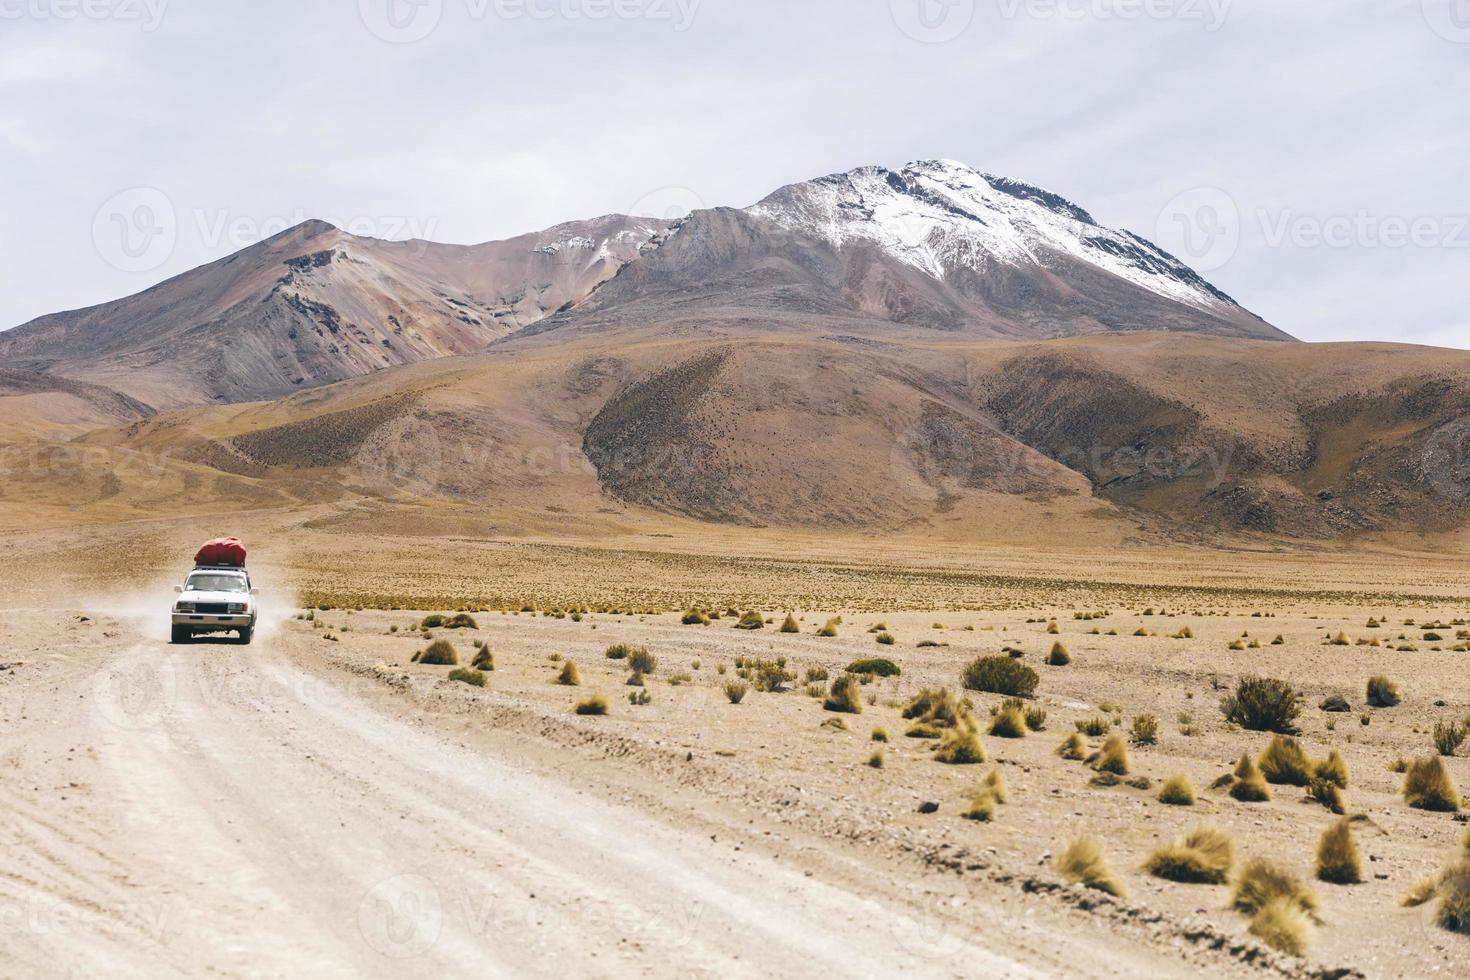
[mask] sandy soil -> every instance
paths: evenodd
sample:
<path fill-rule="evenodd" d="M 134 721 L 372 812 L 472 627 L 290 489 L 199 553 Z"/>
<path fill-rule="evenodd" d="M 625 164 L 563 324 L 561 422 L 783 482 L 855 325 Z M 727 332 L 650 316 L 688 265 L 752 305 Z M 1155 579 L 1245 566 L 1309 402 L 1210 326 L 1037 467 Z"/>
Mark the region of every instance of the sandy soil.
<path fill-rule="evenodd" d="M 1399 896 L 1447 863 L 1466 827 L 1456 816 L 1407 809 L 1387 764 L 1399 755 L 1426 755 L 1435 720 L 1470 717 L 1464 655 L 1403 625 L 1470 614 L 1450 571 L 1409 602 L 1402 582 L 1345 569 L 1293 592 L 1294 560 L 1283 559 L 1269 585 L 1196 584 L 1210 569 L 1170 574 L 1196 582 L 1187 592 L 1134 575 L 1135 594 L 1189 599 L 1160 616 L 1122 605 L 1088 622 L 1009 581 L 967 609 L 936 609 L 935 582 L 953 590 L 952 571 L 929 569 L 895 585 L 894 565 L 830 559 L 842 589 L 872 601 L 800 608 L 801 634 L 680 625 L 678 615 L 476 613 L 477 629 L 440 632 L 469 660 L 476 640 L 496 651 L 485 689 L 448 681 L 446 668 L 413 665 L 423 610 L 302 610 L 290 537 L 263 542 L 258 570 L 272 615 L 255 644 L 171 647 L 162 639 L 173 538 L 196 530 L 145 528 L 126 544 L 133 568 L 65 536 L 5 538 L 0 641 L 0 802 L 9 816 L 0 857 L 1 974 L 510 974 L 784 975 L 1067 976 L 1422 976 L 1458 970 L 1470 941 L 1432 926 L 1429 909 L 1400 909 Z M 1229 729 L 1216 707 L 1223 688 L 1248 671 L 1287 677 L 1307 695 L 1302 742 L 1314 757 L 1337 748 L 1353 771 L 1348 797 L 1369 880 L 1351 888 L 1314 883 L 1323 907 L 1306 959 L 1272 953 L 1248 936 L 1223 887 L 1167 884 L 1140 870 L 1151 850 L 1203 821 L 1233 834 L 1240 859 L 1267 856 L 1309 880 L 1315 842 L 1334 817 L 1283 786 L 1269 804 L 1244 805 L 1206 787 L 1267 737 Z M 964 662 L 1014 644 L 1042 676 L 1036 704 L 1047 712 L 1046 728 L 1018 741 L 985 736 L 990 765 L 949 768 L 930 758 L 931 742 L 904 738 L 900 707 L 921 686 L 956 686 Z M 868 704 L 840 730 L 804 685 L 730 704 L 720 690 L 742 657 L 784 657 L 797 674 L 880 654 L 898 661 L 903 675 L 867 686 Z M 1092 786 L 1092 771 L 1053 752 L 1075 721 L 1102 713 L 1124 728 L 1142 712 L 1162 720 L 1159 744 L 1132 748 L 1132 776 L 1149 777 L 1151 789 Z M 1065 883 L 1049 860 L 1077 832 L 1098 834 L 1131 896 L 1118 900 Z M 606 588 L 674 593 L 690 570 L 688 556 L 646 562 L 617 582 L 616 561 L 599 565 Z M 627 669 L 603 653 L 614 642 L 647 645 L 659 660 L 644 707 L 628 703 Z M 1011 791 L 993 824 L 958 816 L 993 767 Z M 1392 674 L 1406 697 L 1395 709 L 1366 709 L 1362 686 L 1371 672 Z M 1157 803 L 1157 782 L 1182 772 L 1201 793 L 1193 809 Z M 1415 643 L 1416 652 L 1322 644 L 1337 630 Z M 379 551 L 364 547 L 361 576 L 409 576 L 407 562 L 373 564 Z M 612 704 L 608 717 L 575 717 L 572 703 L 598 692 Z M 769 557 L 725 573 L 755 590 Z M 882 770 L 866 765 L 878 726 L 891 733 Z M 577 663 L 581 687 L 556 686 L 557 657 Z M 1314 706 L 1334 692 L 1350 699 L 1352 714 L 1325 715 Z M 1065 669 L 1040 663 L 1059 637 L 1075 658 Z M 1230 652 L 1228 642 L 1245 632 L 1273 646 Z M 842 613 L 838 638 L 815 637 L 816 625 Z M 867 629 L 882 620 L 897 642 L 881 648 Z M 1464 756 L 1446 760 L 1460 787 L 1470 787 Z M 1068 560 L 1069 582 L 1086 583 L 1086 561 Z M 971 694 L 982 720 L 1000 698 Z M 1118 599 L 1116 582 L 1094 581 L 1097 595 Z"/>

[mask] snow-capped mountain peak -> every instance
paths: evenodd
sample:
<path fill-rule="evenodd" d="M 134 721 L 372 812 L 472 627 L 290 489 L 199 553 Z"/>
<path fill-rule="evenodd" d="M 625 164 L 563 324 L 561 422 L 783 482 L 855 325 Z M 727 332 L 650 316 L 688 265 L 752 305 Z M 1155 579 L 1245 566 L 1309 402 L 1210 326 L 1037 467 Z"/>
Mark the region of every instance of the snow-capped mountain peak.
<path fill-rule="evenodd" d="M 1239 310 L 1236 303 L 1184 264 L 1139 235 L 1100 226 L 1085 209 L 1051 192 L 1023 182 L 987 174 L 950 159 L 914 162 L 898 171 L 875 165 L 783 187 L 748 210 L 750 214 L 821 239 L 840 249 L 856 242 L 877 246 L 892 257 L 943 281 L 961 269 L 981 273 L 992 263 L 1049 267 L 1062 258 L 1083 262 L 1159 295 L 1211 313 Z"/>

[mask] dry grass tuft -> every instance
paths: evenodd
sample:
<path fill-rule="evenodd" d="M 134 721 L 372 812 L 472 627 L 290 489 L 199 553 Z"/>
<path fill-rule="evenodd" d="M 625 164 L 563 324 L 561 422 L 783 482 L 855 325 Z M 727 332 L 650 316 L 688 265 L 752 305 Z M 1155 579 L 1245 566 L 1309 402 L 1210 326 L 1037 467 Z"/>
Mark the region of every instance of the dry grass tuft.
<path fill-rule="evenodd" d="M 800 626 L 793 614 L 788 613 L 785 618 L 780 628 L 780 633 L 795 634 L 800 632 Z"/>
<path fill-rule="evenodd" d="M 1119 776 L 1127 775 L 1130 770 L 1130 761 L 1127 746 L 1123 739 L 1115 734 L 1107 739 L 1100 750 L 1088 759 L 1088 764 L 1094 769 L 1100 772 L 1109 772 Z"/>
<path fill-rule="evenodd" d="M 816 635 L 820 637 L 831 638 L 838 636 L 838 628 L 840 624 L 840 618 L 834 618 L 829 620 L 817 631 Z"/>
<path fill-rule="evenodd" d="M 1190 781 L 1186 776 L 1176 775 L 1167 780 L 1161 789 L 1157 799 L 1163 804 L 1175 806 L 1193 806 L 1196 801 L 1196 794 Z"/>
<path fill-rule="evenodd" d="M 416 661 L 424 665 L 439 666 L 457 666 L 459 662 L 457 651 L 451 643 L 445 640 L 436 640 L 417 656 Z"/>
<path fill-rule="evenodd" d="M 881 726 L 876 726 L 871 733 L 871 741 L 879 743 L 886 743 L 890 740 L 887 730 Z"/>
<path fill-rule="evenodd" d="M 969 808 L 960 815 L 965 819 L 981 822 L 989 822 L 993 820 L 997 809 L 997 800 L 991 793 L 985 792 L 974 798 Z"/>
<path fill-rule="evenodd" d="M 471 686 L 482 688 L 486 686 L 487 680 L 486 675 L 478 669 L 454 668 L 448 675 L 448 680 L 464 683 Z"/>
<path fill-rule="evenodd" d="M 935 760 L 948 765 L 961 765 L 982 764 L 989 760 L 980 740 L 973 720 L 967 715 L 961 717 L 951 729 L 945 734 L 935 754 Z"/>
<path fill-rule="evenodd" d="M 1153 745 L 1157 743 L 1159 731 L 1159 721 L 1157 717 L 1151 714 L 1135 716 L 1130 731 L 1130 738 L 1133 743 L 1139 745 Z"/>
<path fill-rule="evenodd" d="M 1087 753 L 1087 743 L 1080 733 L 1074 732 L 1067 736 L 1058 748 L 1057 753 L 1061 758 L 1074 761 L 1079 761 L 1085 758 Z"/>
<path fill-rule="evenodd" d="M 861 714 L 863 710 L 863 701 L 860 680 L 855 674 L 844 674 L 833 681 L 828 695 L 823 704 L 824 709 L 828 711 L 856 714 Z"/>
<path fill-rule="evenodd" d="M 739 704 L 743 699 L 749 690 L 749 685 L 742 681 L 728 681 L 722 687 L 723 692 L 731 704 Z"/>
<path fill-rule="evenodd" d="M 999 711 L 993 718 L 987 733 L 993 736 L 1010 739 L 1024 738 L 1028 731 L 1023 711 L 1013 706 L 1008 706 Z"/>
<path fill-rule="evenodd" d="M 1385 676 L 1379 675 L 1371 678 L 1367 683 L 1367 702 L 1371 707 L 1386 708 L 1397 706 L 1401 701 L 1401 695 L 1396 685 Z"/>
<path fill-rule="evenodd" d="M 601 695 L 594 695 L 574 705 L 574 710 L 577 715 L 592 716 L 599 716 L 608 714 L 608 705 L 606 699 Z"/>
<path fill-rule="evenodd" d="M 1418 809 L 1441 812 L 1458 812 L 1461 805 L 1461 797 L 1441 757 L 1432 756 L 1413 760 L 1408 767 L 1403 787 L 1403 795 L 1409 806 Z"/>
<path fill-rule="evenodd" d="M 1277 734 L 1256 763 L 1267 782 L 1280 785 L 1307 786 L 1314 775 L 1314 767 L 1296 739 Z"/>
<path fill-rule="evenodd" d="M 472 663 L 472 667 L 477 670 L 486 671 L 493 671 L 495 668 L 495 662 L 493 652 L 487 643 L 479 649 Z"/>
<path fill-rule="evenodd" d="M 1300 712 L 1302 697 L 1286 682 L 1275 678 L 1245 677 L 1240 680 L 1234 693 L 1221 702 L 1221 710 L 1227 720 L 1249 730 L 1274 732 L 1289 735 L 1296 734 L 1295 721 Z"/>
<path fill-rule="evenodd" d="M 1126 889 L 1106 862 L 1100 842 L 1094 837 L 1084 835 L 1071 840 L 1056 861 L 1056 870 L 1072 882 L 1119 897 L 1126 897 Z"/>
<path fill-rule="evenodd" d="M 1071 664 L 1072 660 L 1070 653 L 1066 647 L 1062 642 L 1058 641 L 1053 646 L 1047 658 L 1046 663 L 1051 666 L 1066 666 Z"/>
<path fill-rule="evenodd" d="M 685 612 L 681 619 L 682 625 L 697 625 L 706 626 L 710 625 L 711 620 L 708 614 L 702 610 L 697 608 L 691 608 Z"/>
<path fill-rule="evenodd" d="M 1257 858 L 1251 861 L 1243 868 L 1234 885 L 1231 903 L 1236 910 L 1248 915 L 1254 915 L 1273 900 L 1284 899 L 1296 905 L 1304 912 L 1311 914 L 1316 912 L 1318 904 L 1315 894 L 1296 877 L 1265 860 Z"/>
<path fill-rule="evenodd" d="M 1039 677 L 1034 671 L 1009 657 L 993 656 L 977 659 L 967 666 L 962 674 L 963 686 L 970 690 L 1027 698 L 1033 694 L 1039 682 Z"/>
<path fill-rule="evenodd" d="M 1338 751 L 1332 750 L 1327 759 L 1317 762 L 1314 767 L 1316 779 L 1332 783 L 1342 789 L 1348 789 L 1350 778 L 1349 771 L 1345 761 Z"/>
<path fill-rule="evenodd" d="M 1286 899 L 1275 899 L 1268 903 L 1253 917 L 1249 927 L 1249 932 L 1276 950 L 1295 956 L 1304 956 L 1309 940 L 1311 925 L 1307 914 L 1296 904 Z"/>
<path fill-rule="evenodd" d="M 1269 786 L 1247 753 L 1242 758 L 1235 771 L 1235 780 L 1230 789 L 1230 796 L 1241 802 L 1268 802 L 1272 796 Z"/>
<path fill-rule="evenodd" d="M 1008 788 L 1003 775 L 998 768 L 994 768 L 987 775 L 983 783 L 984 791 L 994 797 L 997 803 L 1004 804 L 1008 802 Z"/>
<path fill-rule="evenodd" d="M 882 748 L 877 748 L 872 751 L 867 761 L 867 765 L 872 768 L 879 769 L 883 768 L 885 764 L 884 754 Z"/>
<path fill-rule="evenodd" d="M 1436 912 L 1436 921 L 1443 929 L 1470 934 L 1470 862 L 1463 862 L 1448 869 L 1440 879 L 1437 890 L 1441 903 Z"/>
<path fill-rule="evenodd" d="M 1182 883 L 1220 884 L 1226 881 L 1234 860 L 1234 845 L 1228 834 L 1217 827 L 1204 825 L 1156 852 L 1149 859 L 1145 867 L 1154 876 Z"/>
<path fill-rule="evenodd" d="M 1334 823 L 1320 838 L 1316 855 L 1316 877 L 1322 881 L 1337 884 L 1355 884 L 1363 882 L 1360 851 L 1351 831 L 1351 820 L 1343 819 Z"/>
<path fill-rule="evenodd" d="M 566 661 L 563 665 L 561 670 L 554 681 L 561 686 L 579 686 L 581 682 L 579 671 L 572 661 Z"/>
<path fill-rule="evenodd" d="M 742 630 L 761 630 L 764 626 L 764 617 L 758 612 L 752 611 L 748 611 L 740 615 L 740 616 L 735 628 Z"/>

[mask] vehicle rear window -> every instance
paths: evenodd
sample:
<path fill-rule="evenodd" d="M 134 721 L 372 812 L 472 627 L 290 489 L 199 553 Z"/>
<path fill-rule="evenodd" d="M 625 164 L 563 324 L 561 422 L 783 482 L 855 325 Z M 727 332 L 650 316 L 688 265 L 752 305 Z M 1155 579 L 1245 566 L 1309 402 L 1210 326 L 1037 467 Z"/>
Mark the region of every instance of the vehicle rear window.
<path fill-rule="evenodd" d="M 228 574 L 208 573 L 194 573 L 188 577 L 185 588 L 189 591 L 222 592 L 231 592 L 244 593 L 248 591 L 246 580 L 241 576 Z"/>

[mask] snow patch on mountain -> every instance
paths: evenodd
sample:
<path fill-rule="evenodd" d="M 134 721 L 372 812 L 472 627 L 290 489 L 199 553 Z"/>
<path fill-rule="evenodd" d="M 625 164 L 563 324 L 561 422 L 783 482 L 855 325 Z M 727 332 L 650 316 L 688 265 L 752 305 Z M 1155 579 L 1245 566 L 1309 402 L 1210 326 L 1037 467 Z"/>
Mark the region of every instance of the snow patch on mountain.
<path fill-rule="evenodd" d="M 873 243 L 892 257 L 941 281 L 960 268 L 981 272 L 993 262 L 1050 266 L 1058 255 L 1079 260 L 1164 297 L 1213 313 L 1238 310 L 1233 300 L 1174 257 L 1135 233 L 1101 227 L 1086 210 L 1051 192 L 1021 182 L 986 174 L 952 160 L 915 162 L 896 172 L 883 167 L 867 167 L 785 187 L 748 209 L 749 213 L 789 229 L 821 238 L 839 249 L 855 242 Z"/>

